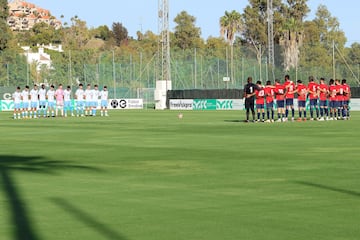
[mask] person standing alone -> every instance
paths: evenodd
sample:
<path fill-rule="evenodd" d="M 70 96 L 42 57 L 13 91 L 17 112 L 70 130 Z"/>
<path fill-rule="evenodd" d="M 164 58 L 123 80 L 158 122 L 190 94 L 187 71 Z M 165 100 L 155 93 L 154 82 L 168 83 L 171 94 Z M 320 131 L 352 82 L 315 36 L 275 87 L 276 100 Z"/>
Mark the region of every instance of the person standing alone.
<path fill-rule="evenodd" d="M 250 122 L 249 121 L 250 110 L 252 113 L 252 118 L 254 122 L 255 120 L 255 111 L 254 107 L 255 95 L 255 90 L 259 89 L 258 88 L 258 86 L 252 82 L 252 77 L 248 77 L 247 82 L 247 83 L 244 87 L 244 96 L 245 100 L 246 118 L 246 122 Z"/>

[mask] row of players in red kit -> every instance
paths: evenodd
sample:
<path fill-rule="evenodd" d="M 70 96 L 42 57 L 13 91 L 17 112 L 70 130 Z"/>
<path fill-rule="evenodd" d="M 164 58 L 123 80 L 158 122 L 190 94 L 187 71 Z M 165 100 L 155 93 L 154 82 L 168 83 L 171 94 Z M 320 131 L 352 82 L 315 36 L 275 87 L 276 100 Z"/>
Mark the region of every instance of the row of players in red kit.
<path fill-rule="evenodd" d="M 279 79 L 275 80 L 275 85 L 271 85 L 270 81 L 266 81 L 266 86 L 262 85 L 261 81 L 257 82 L 254 93 L 249 94 L 245 94 L 247 99 L 248 99 L 254 96 L 257 110 L 257 121 L 268 122 L 274 122 L 274 107 L 276 102 L 278 122 L 283 122 L 288 121 L 290 112 L 291 112 L 291 119 L 293 122 L 295 118 L 294 99 L 296 93 L 298 102 L 298 121 L 307 121 L 307 112 L 306 108 L 307 100 L 309 100 L 310 112 L 310 121 L 315 119 L 320 121 L 329 120 L 346 120 L 350 119 L 349 103 L 351 95 L 350 87 L 344 78 L 341 82 L 337 79 L 335 80 L 331 79 L 327 85 L 325 79 L 321 78 L 318 84 L 313 77 L 309 77 L 309 81 L 308 85 L 303 84 L 301 80 L 299 80 L 295 83 L 291 81 L 289 75 L 285 75 L 285 83 L 280 83 Z M 253 119 L 255 122 L 255 112 L 251 109 L 253 113 Z M 267 114 L 267 118 L 265 121 L 265 108 Z M 247 121 L 249 120 L 247 113 Z"/>

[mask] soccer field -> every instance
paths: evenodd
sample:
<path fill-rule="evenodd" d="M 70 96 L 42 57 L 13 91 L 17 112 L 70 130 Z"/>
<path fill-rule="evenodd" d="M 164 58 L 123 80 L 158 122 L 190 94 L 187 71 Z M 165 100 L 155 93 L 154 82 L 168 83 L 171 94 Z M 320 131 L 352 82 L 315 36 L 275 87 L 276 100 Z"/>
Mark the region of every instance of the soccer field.
<path fill-rule="evenodd" d="M 1 146 L 0 151 L 0 209 L 0 240 L 98 240 L 102 239 L 121 240 L 300 240 L 360 239 L 360 112 L 353 112 L 351 121 L 264 123 L 243 123 L 244 112 L 235 111 L 213 112 L 185 112 L 183 119 L 177 119 L 177 112 L 146 110 L 142 111 L 111 111 L 109 117 L 66 118 L 11 120 L 11 113 L 0 113 Z"/>

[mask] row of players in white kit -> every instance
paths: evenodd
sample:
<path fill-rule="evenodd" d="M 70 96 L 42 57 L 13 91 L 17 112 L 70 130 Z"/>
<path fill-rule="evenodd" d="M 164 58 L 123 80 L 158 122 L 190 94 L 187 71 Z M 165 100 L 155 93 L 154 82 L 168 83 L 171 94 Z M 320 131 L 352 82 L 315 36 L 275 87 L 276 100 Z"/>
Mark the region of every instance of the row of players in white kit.
<path fill-rule="evenodd" d="M 14 119 L 19 118 L 37 118 L 37 116 L 50 117 L 58 116 L 59 110 L 61 116 L 67 117 L 70 111 L 71 116 L 75 116 L 75 110 L 76 112 L 76 116 L 96 116 L 96 111 L 98 106 L 99 96 L 100 98 L 101 116 L 108 116 L 107 108 L 108 104 L 108 93 L 106 85 L 100 92 L 96 84 L 92 90 L 90 84 L 88 84 L 86 90 L 83 90 L 83 85 L 79 83 L 79 86 L 75 93 L 76 106 L 73 105 L 71 99 L 71 88 L 69 85 L 64 91 L 62 88 L 61 83 L 56 91 L 53 85 L 51 85 L 48 91 L 43 84 L 39 90 L 35 84 L 33 89 L 30 91 L 27 85 L 22 92 L 18 86 L 13 96 L 14 104 Z"/>

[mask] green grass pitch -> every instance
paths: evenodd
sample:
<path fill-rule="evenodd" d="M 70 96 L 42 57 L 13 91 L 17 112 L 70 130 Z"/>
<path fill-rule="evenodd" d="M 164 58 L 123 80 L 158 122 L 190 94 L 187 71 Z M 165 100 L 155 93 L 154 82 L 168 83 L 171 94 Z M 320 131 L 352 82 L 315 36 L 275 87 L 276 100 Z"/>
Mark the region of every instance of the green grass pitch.
<path fill-rule="evenodd" d="M 11 113 L 0 113 L 0 240 L 102 240 L 266 240 L 360 240 L 360 113 L 354 111 L 350 121 L 276 123 L 270 124 L 238 122 L 244 119 L 244 112 L 238 111 L 210 112 L 184 112 L 184 119 L 177 119 L 177 112 L 146 110 L 142 111 L 111 111 L 110 117 L 68 118 L 12 120 Z"/>

